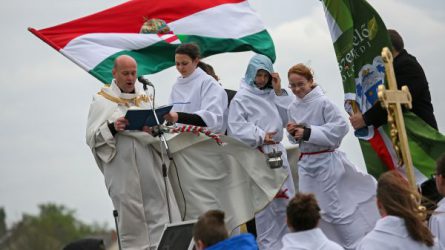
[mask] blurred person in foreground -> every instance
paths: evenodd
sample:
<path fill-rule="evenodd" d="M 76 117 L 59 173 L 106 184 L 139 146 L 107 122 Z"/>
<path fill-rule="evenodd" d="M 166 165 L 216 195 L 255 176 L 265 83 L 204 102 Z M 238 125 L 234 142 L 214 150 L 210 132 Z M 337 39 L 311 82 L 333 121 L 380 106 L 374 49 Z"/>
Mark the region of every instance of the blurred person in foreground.
<path fill-rule="evenodd" d="M 252 234 L 242 234 L 235 236 L 229 238 L 227 229 L 226 228 L 224 220 L 225 216 L 224 212 L 219 210 L 210 210 L 199 217 L 197 222 L 194 227 L 193 237 L 195 244 L 195 248 L 198 250 L 228 250 L 232 249 L 243 250 L 257 250 L 258 248 L 255 240 Z"/>
<path fill-rule="evenodd" d="M 377 190 L 377 205 L 382 218 L 379 219 L 374 229 L 362 239 L 356 250 L 379 250 L 383 249 L 404 250 L 437 250 L 442 249 L 437 240 L 425 224 L 424 219 L 425 212 L 419 206 L 420 195 L 410 187 L 407 181 L 397 171 L 390 171 L 381 175 L 378 181 Z"/>
<path fill-rule="evenodd" d="M 298 193 L 295 197 L 291 199 L 287 207 L 287 224 L 291 232 L 285 235 L 282 240 L 283 247 L 282 250 L 344 250 L 341 246 L 334 242 L 328 239 L 318 226 L 321 217 L 320 214 L 320 209 L 313 194 Z"/>

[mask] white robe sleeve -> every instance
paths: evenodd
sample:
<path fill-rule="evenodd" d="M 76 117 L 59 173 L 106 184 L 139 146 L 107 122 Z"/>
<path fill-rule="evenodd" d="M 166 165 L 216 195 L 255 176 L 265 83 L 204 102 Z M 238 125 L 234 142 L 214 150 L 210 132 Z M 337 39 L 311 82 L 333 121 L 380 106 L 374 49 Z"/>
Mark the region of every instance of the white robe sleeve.
<path fill-rule="evenodd" d="M 295 98 L 293 95 L 291 96 L 286 93 L 288 92 L 283 93 L 281 96 L 277 96 L 274 91 L 270 91 L 273 93 L 274 97 L 274 101 L 278 111 L 283 123 L 283 127 L 286 127 L 287 124 L 289 119 L 288 118 L 288 109 L 289 105 L 293 102 Z"/>
<path fill-rule="evenodd" d="M 250 146 L 255 148 L 263 144 L 265 133 L 261 128 L 257 126 L 253 123 L 247 120 L 247 113 L 244 106 L 240 100 L 234 99 L 231 103 L 229 108 L 228 121 L 228 134 L 231 136 L 236 138 Z"/>
<path fill-rule="evenodd" d="M 339 147 L 343 138 L 347 133 L 349 129 L 348 123 L 346 121 L 341 115 L 341 111 L 332 103 L 330 101 L 326 101 L 325 106 L 322 113 L 324 122 L 324 124 L 320 125 L 310 125 L 311 133 L 308 142 L 316 145 L 329 147 L 334 148 Z"/>
<path fill-rule="evenodd" d="M 214 82 L 210 82 L 202 85 L 201 96 L 201 109 L 195 112 L 194 113 L 200 116 L 206 124 L 209 130 L 215 132 L 223 132 L 224 122 L 224 114 L 227 108 L 228 104 L 227 94 L 221 86 Z"/>
<path fill-rule="evenodd" d="M 116 142 L 114 137 L 108 127 L 108 119 L 111 115 L 116 105 L 106 105 L 101 97 L 95 96 L 91 105 L 88 117 L 86 138 L 87 142 L 93 153 L 96 159 L 106 163 L 110 162 L 114 157 L 116 153 Z M 98 161 L 99 167 L 100 165 Z"/>
<path fill-rule="evenodd" d="M 293 121 L 291 112 L 291 108 L 290 103 L 286 111 L 286 114 L 288 118 L 287 122 L 291 121 L 292 122 L 296 122 L 294 121 Z M 297 144 L 298 142 L 292 135 L 287 132 L 287 129 L 286 132 L 285 132 L 290 143 L 293 144 Z M 284 125 L 287 126 L 287 123 Z"/>
<path fill-rule="evenodd" d="M 116 143 L 115 139 L 109 129 L 107 123 L 105 123 L 100 127 L 95 136 L 95 142 L 94 151 L 97 157 L 101 160 L 106 163 L 110 162 L 114 157 L 116 154 Z"/>

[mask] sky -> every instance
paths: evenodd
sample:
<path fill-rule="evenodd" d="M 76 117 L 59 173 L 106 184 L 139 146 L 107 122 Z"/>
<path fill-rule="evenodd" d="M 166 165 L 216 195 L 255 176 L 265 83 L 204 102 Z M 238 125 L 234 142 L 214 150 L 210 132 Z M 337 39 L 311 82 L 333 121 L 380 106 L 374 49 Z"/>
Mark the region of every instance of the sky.
<path fill-rule="evenodd" d="M 112 204 L 105 187 L 103 178 L 85 141 L 85 129 L 88 110 L 92 97 L 102 86 L 100 82 L 26 30 L 30 27 L 42 29 L 100 11 L 124 2 L 120 0 L 91 0 L 87 1 L 69 0 L 60 1 L 52 0 L 18 0 L 2 2 L 0 10 L 0 25 L 2 33 L 0 44 L 2 59 L 0 63 L 0 111 L 0 206 L 5 208 L 9 225 L 21 219 L 23 213 L 36 214 L 38 204 L 53 202 L 75 210 L 78 218 L 87 223 L 98 222 L 113 227 Z M 297 63 L 306 63 L 315 71 L 315 80 L 325 91 L 327 96 L 338 106 L 343 107 L 343 90 L 332 44 L 321 3 L 316 0 L 250 0 L 251 5 L 259 14 L 274 40 L 277 56 L 275 70 L 281 74 L 282 86 L 287 86 L 287 68 Z M 417 58 L 424 68 L 428 80 L 440 132 L 445 132 L 445 87 L 443 83 L 445 31 L 445 2 L 436 0 L 368 0 L 370 4 L 377 10 L 388 28 L 397 29 L 404 38 L 406 49 Z M 218 54 L 203 60 L 213 65 L 224 87 L 237 90 L 252 52 Z M 173 67 L 148 77 L 156 87 L 158 105 L 166 104 L 171 87 L 179 74 Z M 352 129 L 343 142 L 341 148 L 358 167 L 365 168 L 357 140 L 352 136 Z"/>

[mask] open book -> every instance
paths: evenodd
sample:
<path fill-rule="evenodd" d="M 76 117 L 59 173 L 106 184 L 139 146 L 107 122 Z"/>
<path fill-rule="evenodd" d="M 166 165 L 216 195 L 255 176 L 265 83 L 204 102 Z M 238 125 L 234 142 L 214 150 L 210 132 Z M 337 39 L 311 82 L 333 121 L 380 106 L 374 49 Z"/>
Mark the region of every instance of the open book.
<path fill-rule="evenodd" d="M 147 126 L 151 127 L 157 125 L 156 119 L 155 117 L 152 109 L 129 109 L 126 114 L 125 117 L 128 121 L 130 123 L 126 126 L 126 130 L 142 130 L 142 127 L 146 125 Z M 165 121 L 164 120 L 163 116 L 168 113 L 169 113 L 173 106 L 171 105 L 167 105 L 165 106 L 161 106 L 157 108 L 156 109 L 156 113 L 159 120 L 160 125 L 161 124 Z"/>

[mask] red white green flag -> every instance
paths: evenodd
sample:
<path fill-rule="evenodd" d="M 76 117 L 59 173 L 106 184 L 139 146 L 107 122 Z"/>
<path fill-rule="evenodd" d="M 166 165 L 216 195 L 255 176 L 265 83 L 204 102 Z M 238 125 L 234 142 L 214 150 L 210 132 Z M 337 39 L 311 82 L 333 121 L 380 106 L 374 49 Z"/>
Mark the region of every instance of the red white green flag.
<path fill-rule="evenodd" d="M 391 47 L 389 36 L 385 25 L 378 14 L 366 0 L 322 0 L 336 55 L 345 93 L 345 107 L 348 113 L 353 112 L 349 100 L 357 102 L 360 112 L 364 113 L 378 101 L 377 92 L 378 85 L 386 84 L 384 64 L 380 54 L 384 47 Z M 417 183 L 422 183 L 434 172 L 436 159 L 445 151 L 445 137 L 414 114 L 410 112 L 405 112 L 404 116 L 409 145 L 415 169 Z M 356 131 L 355 135 L 359 138 L 362 151 L 368 172 L 377 178 L 381 173 L 388 170 L 397 169 L 403 172 L 404 168 L 398 165 L 398 159 L 389 136 L 388 126 L 384 125 L 378 128 L 370 127 Z"/>
<path fill-rule="evenodd" d="M 78 65 L 103 82 L 109 84 L 112 78 L 111 72 L 114 60 L 119 55 L 126 54 L 135 58 L 138 63 L 138 73 L 143 75 L 155 73 L 174 65 L 174 52 L 178 44 L 192 42 L 199 45 L 203 57 L 226 52 L 253 51 L 266 55 L 274 62 L 275 52 L 273 41 L 259 17 L 245 0 L 133 0 L 94 14 L 52 27 L 39 30 L 28 28 L 31 32 Z"/>

